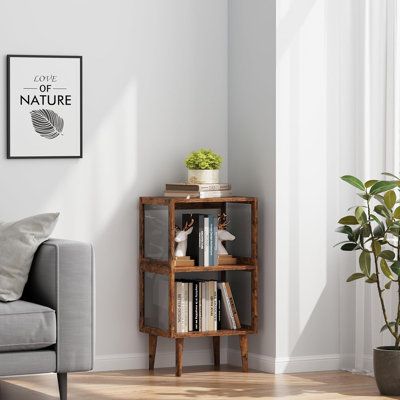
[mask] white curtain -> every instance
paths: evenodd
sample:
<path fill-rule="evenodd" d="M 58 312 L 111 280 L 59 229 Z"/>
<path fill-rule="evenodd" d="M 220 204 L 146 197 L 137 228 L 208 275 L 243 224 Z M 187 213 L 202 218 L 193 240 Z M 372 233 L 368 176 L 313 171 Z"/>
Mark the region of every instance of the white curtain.
<path fill-rule="evenodd" d="M 399 28 L 400 20 L 398 16 L 400 7 L 395 0 L 355 0 L 358 11 L 355 31 L 357 47 L 357 53 L 354 58 L 354 75 L 356 82 L 358 105 L 356 115 L 356 139 L 357 175 L 366 178 L 379 177 L 381 172 L 386 171 L 395 173 L 400 171 L 399 158 L 399 89 L 400 85 L 399 66 Z M 388 344 L 394 344 L 389 334 L 381 334 L 380 329 L 384 323 L 375 285 L 367 285 L 363 282 L 357 282 L 356 289 L 354 356 L 353 364 L 356 371 L 372 372 L 372 349 L 377 346 Z M 385 293 L 389 315 L 394 315 L 396 300 L 394 294 Z"/>

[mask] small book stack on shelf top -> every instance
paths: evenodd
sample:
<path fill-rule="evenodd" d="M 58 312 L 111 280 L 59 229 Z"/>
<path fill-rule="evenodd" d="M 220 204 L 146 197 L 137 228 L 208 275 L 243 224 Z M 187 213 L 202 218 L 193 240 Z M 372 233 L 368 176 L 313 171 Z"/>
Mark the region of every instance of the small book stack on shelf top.
<path fill-rule="evenodd" d="M 165 197 L 196 198 L 209 198 L 228 197 L 232 195 L 231 189 L 231 185 L 227 183 L 194 184 L 186 183 L 167 183 L 164 194 Z"/>

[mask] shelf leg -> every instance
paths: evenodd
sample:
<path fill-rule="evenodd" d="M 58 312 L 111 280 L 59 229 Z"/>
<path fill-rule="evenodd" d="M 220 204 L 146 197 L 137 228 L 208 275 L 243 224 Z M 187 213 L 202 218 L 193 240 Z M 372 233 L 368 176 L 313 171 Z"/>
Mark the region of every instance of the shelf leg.
<path fill-rule="evenodd" d="M 242 371 L 244 372 L 248 372 L 248 339 L 247 335 L 240 335 L 239 338 L 240 342 L 240 346 L 242 363 Z"/>
<path fill-rule="evenodd" d="M 214 367 L 217 369 L 219 369 L 220 365 L 220 337 L 218 336 L 213 336 L 213 345 L 214 363 Z"/>
<path fill-rule="evenodd" d="M 184 339 L 182 338 L 177 338 L 176 341 L 176 376 L 179 377 L 182 375 L 183 355 L 183 349 Z"/>
<path fill-rule="evenodd" d="M 155 360 L 157 344 L 157 335 L 149 334 L 149 370 L 154 370 Z"/>

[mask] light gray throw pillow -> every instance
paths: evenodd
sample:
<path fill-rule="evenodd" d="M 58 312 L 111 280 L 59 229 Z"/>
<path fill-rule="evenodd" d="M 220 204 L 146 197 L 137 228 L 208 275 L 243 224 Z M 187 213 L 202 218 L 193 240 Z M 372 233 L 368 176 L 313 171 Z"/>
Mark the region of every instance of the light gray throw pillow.
<path fill-rule="evenodd" d="M 6 223 L 0 221 L 0 301 L 11 301 L 18 300 L 22 295 L 29 273 L 35 252 L 42 242 L 44 242 L 51 234 L 55 226 L 58 219 L 59 213 L 47 213 L 26 218 L 16 222 Z"/>

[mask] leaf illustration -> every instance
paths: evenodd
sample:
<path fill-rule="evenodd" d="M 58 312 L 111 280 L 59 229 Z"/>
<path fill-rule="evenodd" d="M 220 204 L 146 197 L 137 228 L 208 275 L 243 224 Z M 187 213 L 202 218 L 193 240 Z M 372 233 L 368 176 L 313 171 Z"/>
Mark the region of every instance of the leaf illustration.
<path fill-rule="evenodd" d="M 42 109 L 40 110 L 34 110 L 30 112 L 33 126 L 36 132 L 45 138 L 49 139 L 53 139 L 60 135 L 62 131 L 64 126 L 64 122 L 62 118 L 58 114 L 51 110 Z"/>

